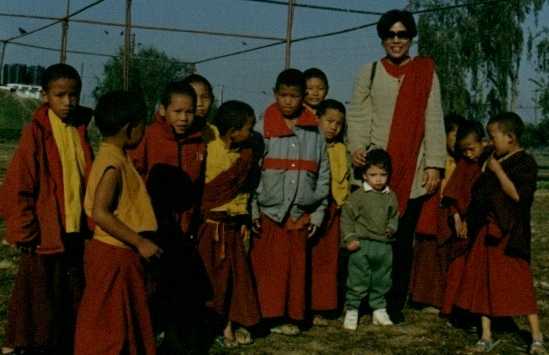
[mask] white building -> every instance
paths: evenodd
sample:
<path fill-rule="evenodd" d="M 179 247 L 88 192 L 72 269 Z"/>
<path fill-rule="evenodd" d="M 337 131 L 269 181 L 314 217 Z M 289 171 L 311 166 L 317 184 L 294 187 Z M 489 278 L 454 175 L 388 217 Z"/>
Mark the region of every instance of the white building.
<path fill-rule="evenodd" d="M 4 90 L 23 98 L 28 98 L 41 99 L 41 87 L 38 85 L 30 85 L 13 83 L 9 83 L 4 86 L 0 86 L 0 90 Z"/>

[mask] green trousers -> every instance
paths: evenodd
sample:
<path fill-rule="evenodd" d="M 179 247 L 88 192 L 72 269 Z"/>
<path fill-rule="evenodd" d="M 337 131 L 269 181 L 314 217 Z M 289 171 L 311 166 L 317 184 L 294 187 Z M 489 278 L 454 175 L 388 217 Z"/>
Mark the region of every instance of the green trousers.
<path fill-rule="evenodd" d="M 348 265 L 348 272 L 346 294 L 346 305 L 347 309 L 358 309 L 363 299 L 368 296 L 368 303 L 373 310 L 385 308 L 386 304 L 385 296 L 391 287 L 392 281 L 391 277 L 392 263 L 392 244 L 373 240 L 360 240 L 360 249 L 350 254 Z"/>

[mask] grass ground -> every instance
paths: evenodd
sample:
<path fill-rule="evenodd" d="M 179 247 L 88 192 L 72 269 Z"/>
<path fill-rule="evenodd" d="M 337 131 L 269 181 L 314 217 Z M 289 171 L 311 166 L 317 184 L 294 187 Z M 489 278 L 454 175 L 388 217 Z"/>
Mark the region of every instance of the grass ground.
<path fill-rule="evenodd" d="M 400 354 L 404 355 L 435 354 L 458 354 L 465 353 L 465 347 L 474 343 L 478 335 L 447 326 L 446 321 L 434 315 L 411 309 L 405 309 L 407 321 L 402 325 L 385 328 L 371 325 L 371 316 L 363 315 L 358 331 L 350 333 L 341 329 L 341 321 L 332 319 L 328 327 L 312 327 L 296 337 L 287 337 L 279 335 L 271 335 L 259 338 L 251 345 L 230 350 L 212 348 L 209 354 L 266 354 L 279 355 L 340 354 Z M 533 235 L 532 246 L 533 256 L 532 267 L 535 277 L 542 327 L 549 336 L 549 233 L 549 190 L 544 186 L 540 186 L 535 198 L 533 210 Z M 7 303 L 16 270 L 17 252 L 12 248 L 0 244 L 0 345 L 3 341 Z M 503 341 L 491 354 L 525 354 L 530 341 L 526 319 L 516 319 L 517 328 L 505 327 L 496 332 L 495 337 Z M 0 177 L 2 177 L 13 150 L 13 144 L 0 143 Z M 4 230 L 2 221 L 0 221 L 0 240 Z M 545 155 L 540 159 L 545 160 Z"/>

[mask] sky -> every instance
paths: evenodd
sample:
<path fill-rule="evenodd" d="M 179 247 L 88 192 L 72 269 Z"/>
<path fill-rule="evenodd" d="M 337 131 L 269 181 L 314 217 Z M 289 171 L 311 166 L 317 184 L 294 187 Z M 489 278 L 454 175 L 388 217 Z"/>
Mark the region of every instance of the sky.
<path fill-rule="evenodd" d="M 287 6 L 265 4 L 240 0 L 133 0 L 133 22 L 137 24 L 222 32 L 241 33 L 284 38 L 286 34 Z M 350 98 L 355 75 L 362 64 L 376 60 L 384 55 L 374 26 L 357 31 L 332 37 L 293 43 L 291 66 L 303 70 L 316 66 L 328 74 L 330 86 L 329 96 L 345 102 Z M 285 46 L 280 45 L 254 52 L 200 64 L 197 71 L 208 78 L 214 87 L 214 92 L 218 99 L 223 95 L 223 100 L 238 99 L 250 103 L 259 115 L 273 99 L 272 90 L 277 74 L 284 69 Z M 153 46 L 180 60 L 193 62 L 234 51 L 267 44 L 271 41 L 134 29 L 136 43 L 141 46 Z M 293 38 L 330 32 L 376 22 L 379 17 L 371 15 L 331 12 L 297 7 L 294 14 Z M 68 49 L 114 54 L 123 43 L 122 28 L 70 23 Z M 83 76 L 83 86 L 82 104 L 93 106 L 94 102 L 91 92 L 102 75 L 106 58 L 69 53 L 67 62 L 77 68 Z M 12 13 L 64 17 L 66 0 L 0 0 L 0 13 Z M 8 45 L 5 56 L 5 64 L 18 63 L 47 66 L 59 62 L 59 53 Z M 409 2 L 402 0 L 308 0 L 301 3 L 383 12 L 393 8 L 404 8 Z M 125 0 L 107 0 L 74 18 L 123 23 L 125 14 Z M 520 75 L 520 114 L 531 122 L 536 118 L 531 98 L 533 89 L 528 80 L 534 76 L 531 64 L 524 58 Z M 0 17 L 0 40 L 17 35 L 19 26 L 29 31 L 51 21 Z M 62 28 L 60 24 L 23 38 L 18 42 L 59 48 Z M 89 4 L 94 0 L 69 0 L 73 12 Z M 539 24 L 549 23 L 549 10 L 547 4 L 539 17 Z M 535 25 L 533 19 L 529 19 L 526 25 L 532 29 Z"/>

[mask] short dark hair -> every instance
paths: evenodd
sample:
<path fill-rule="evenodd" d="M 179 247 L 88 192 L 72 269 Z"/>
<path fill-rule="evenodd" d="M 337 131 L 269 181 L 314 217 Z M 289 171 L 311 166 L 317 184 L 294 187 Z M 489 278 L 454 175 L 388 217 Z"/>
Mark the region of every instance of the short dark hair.
<path fill-rule="evenodd" d="M 160 102 L 165 108 L 169 106 L 171 102 L 172 96 L 177 94 L 190 97 L 192 100 L 193 108 L 196 109 L 197 96 L 195 91 L 190 85 L 180 81 L 173 81 L 168 83 L 164 90 L 160 99 Z"/>
<path fill-rule="evenodd" d="M 224 136 L 230 129 L 239 130 L 250 120 L 252 120 L 252 126 L 255 121 L 255 113 L 252 107 L 248 104 L 244 102 L 235 100 L 224 102 L 217 110 L 213 123 L 218 129 L 221 136 Z"/>
<path fill-rule="evenodd" d="M 459 114 L 453 112 L 444 116 L 444 122 L 445 130 L 446 134 L 447 134 L 453 130 L 458 128 L 460 127 L 462 123 L 466 121 L 466 118 Z"/>
<path fill-rule="evenodd" d="M 305 79 L 303 73 L 297 69 L 291 68 L 283 71 L 278 75 L 276 80 L 275 87 L 275 91 L 278 91 L 282 85 L 298 87 L 303 95 L 306 87 Z"/>
<path fill-rule="evenodd" d="M 346 133 L 346 126 L 347 128 L 346 119 L 346 111 L 345 107 L 341 102 L 334 99 L 327 99 L 318 104 L 316 110 L 316 114 L 319 118 L 326 113 L 328 109 L 333 109 L 338 111 L 343 114 L 343 126 L 341 131 L 337 137 L 335 137 L 335 141 L 342 141 Z"/>
<path fill-rule="evenodd" d="M 499 129 L 506 134 L 514 135 L 519 142 L 525 129 L 525 125 L 523 121 L 519 115 L 513 112 L 505 112 L 492 117 L 488 120 L 487 126 L 491 124 L 498 124 Z"/>
<path fill-rule="evenodd" d="M 213 88 L 210 82 L 203 76 L 195 73 L 188 76 L 184 78 L 181 82 L 190 85 L 194 83 L 200 83 L 206 86 L 208 92 L 213 101 L 215 97 L 214 98 Z"/>
<path fill-rule="evenodd" d="M 410 38 L 414 38 L 417 34 L 417 27 L 412 13 L 408 11 L 404 10 L 393 9 L 393 10 L 388 11 L 381 16 L 377 24 L 377 31 L 378 35 L 381 39 L 385 39 L 390 29 L 395 23 L 400 22 L 404 25 L 410 36 Z"/>
<path fill-rule="evenodd" d="M 328 79 L 325 73 L 321 70 L 317 68 L 313 67 L 308 69 L 303 72 L 305 82 L 310 79 L 313 78 L 317 78 L 324 82 L 327 90 L 329 87 Z"/>
<path fill-rule="evenodd" d="M 127 123 L 133 127 L 146 120 L 147 112 L 145 102 L 142 96 L 134 92 L 120 91 L 112 91 L 99 98 L 95 111 L 95 123 L 103 137 L 115 136 Z"/>
<path fill-rule="evenodd" d="M 364 166 L 360 168 L 357 172 L 362 176 L 370 167 L 375 166 L 379 167 L 385 170 L 390 177 L 392 170 L 392 166 L 391 159 L 387 151 L 383 149 L 379 148 L 375 148 L 370 150 L 366 154 L 366 162 Z"/>
<path fill-rule="evenodd" d="M 51 83 L 54 81 L 61 79 L 69 79 L 77 81 L 79 89 L 80 90 L 82 86 L 82 81 L 80 76 L 77 70 L 73 67 L 67 64 L 62 63 L 58 63 L 47 67 L 42 76 L 41 84 L 43 91 L 47 92 Z"/>
<path fill-rule="evenodd" d="M 456 142 L 459 142 L 469 136 L 474 135 L 477 140 L 480 141 L 485 137 L 485 131 L 483 126 L 480 122 L 472 120 L 466 120 L 461 123 L 458 128 L 456 135 Z"/>

